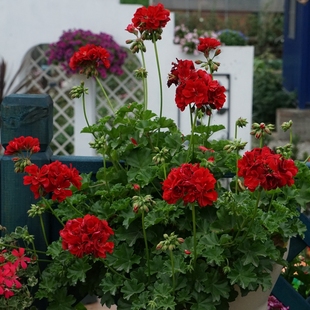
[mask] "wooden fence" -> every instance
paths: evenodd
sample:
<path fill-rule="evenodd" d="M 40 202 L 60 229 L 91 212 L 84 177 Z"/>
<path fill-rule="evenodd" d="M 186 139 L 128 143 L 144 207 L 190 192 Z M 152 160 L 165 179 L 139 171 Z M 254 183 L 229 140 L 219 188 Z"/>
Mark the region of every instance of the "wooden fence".
<path fill-rule="evenodd" d="M 53 103 L 50 95 L 24 95 L 12 94 L 4 99 L 1 106 L 1 141 L 4 147 L 15 137 L 24 136 L 31 136 L 36 137 L 40 140 L 41 150 L 32 156 L 32 162 L 40 166 L 58 160 L 66 164 L 70 163 L 82 173 L 96 172 L 102 165 L 102 158 L 89 156 L 54 156 L 49 146 L 52 139 L 53 131 Z M 14 164 L 11 156 L 2 155 L 0 159 L 0 224 L 8 229 L 8 231 L 14 231 L 16 226 L 28 226 L 30 234 L 36 234 L 40 229 L 37 219 L 28 217 L 27 211 L 32 203 L 36 203 L 29 188 L 23 185 L 21 174 L 14 173 Z M 310 304 L 300 295 L 296 291 L 281 275 L 273 290 L 273 294 L 281 301 L 292 310 L 310 310 Z M 310 246 L 310 222 L 304 214 L 300 214 L 302 221 L 306 224 L 308 229 L 303 240 L 299 237 L 292 239 L 288 258 L 288 262 L 298 255 L 306 246 Z M 47 237 L 51 239 L 58 231 L 58 226 L 52 219 L 46 216 L 44 220 L 48 230 Z M 44 248 L 45 242 L 41 239 L 37 239 L 37 247 Z"/>

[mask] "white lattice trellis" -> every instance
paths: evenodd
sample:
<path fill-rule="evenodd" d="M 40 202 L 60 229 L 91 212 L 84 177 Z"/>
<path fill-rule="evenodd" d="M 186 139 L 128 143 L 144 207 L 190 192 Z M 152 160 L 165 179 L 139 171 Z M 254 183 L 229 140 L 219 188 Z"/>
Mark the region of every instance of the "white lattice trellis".
<path fill-rule="evenodd" d="M 71 77 L 67 76 L 60 66 L 51 65 L 47 65 L 47 59 L 45 55 L 48 44 L 41 44 L 31 49 L 26 56 L 29 65 L 23 74 L 29 77 L 30 82 L 27 86 L 26 93 L 46 93 L 50 95 L 54 102 L 54 137 L 52 143 L 52 147 L 54 154 L 63 155 L 75 154 L 75 134 L 80 134 L 74 132 L 78 127 L 74 125 L 80 123 L 81 113 L 77 101 L 71 99 L 69 93 L 72 87 L 76 84 L 77 80 Z M 133 71 L 140 66 L 139 61 L 136 56 L 128 52 L 128 57 L 123 67 L 125 73 L 120 76 L 109 75 L 106 79 L 101 81 L 112 102 L 116 110 L 120 106 L 135 101 L 139 101 L 143 98 L 142 83 L 133 76 Z M 95 96 L 86 99 L 94 98 L 95 103 L 87 102 L 88 106 L 93 107 L 93 113 L 97 119 L 106 114 L 111 113 L 103 96 L 99 86 L 95 90 Z"/>

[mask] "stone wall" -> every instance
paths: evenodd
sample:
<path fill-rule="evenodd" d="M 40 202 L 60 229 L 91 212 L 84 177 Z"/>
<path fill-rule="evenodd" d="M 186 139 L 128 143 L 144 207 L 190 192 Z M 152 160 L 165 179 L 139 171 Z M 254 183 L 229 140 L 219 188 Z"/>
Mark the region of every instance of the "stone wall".
<path fill-rule="evenodd" d="M 294 121 L 293 122 L 293 134 L 297 136 L 300 142 L 306 142 L 310 141 L 310 109 L 303 110 L 299 109 L 279 108 L 281 109 L 277 109 L 276 116 L 276 128 L 279 141 L 280 140 L 289 140 L 289 132 L 284 132 L 281 128 L 281 124 L 290 120 Z"/>

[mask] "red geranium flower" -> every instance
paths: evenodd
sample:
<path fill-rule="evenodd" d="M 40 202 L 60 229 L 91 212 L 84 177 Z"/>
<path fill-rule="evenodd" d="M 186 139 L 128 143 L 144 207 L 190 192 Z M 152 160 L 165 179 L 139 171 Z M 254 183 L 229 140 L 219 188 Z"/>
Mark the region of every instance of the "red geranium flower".
<path fill-rule="evenodd" d="M 73 185 L 79 189 L 81 186 L 81 182 L 82 178 L 79 174 L 78 170 L 70 166 L 70 167 L 58 161 L 56 161 L 49 164 L 44 165 L 40 168 L 34 164 L 26 167 L 24 172 L 28 173 L 28 176 L 24 176 L 24 185 L 30 185 L 30 189 L 34 194 L 35 199 L 36 199 L 49 193 L 52 193 L 52 199 L 61 202 L 67 197 L 72 195 L 72 191 L 68 188 Z"/>
<path fill-rule="evenodd" d="M 181 60 L 177 59 L 177 63 L 172 63 L 173 66 L 169 75 L 167 84 L 169 88 L 173 84 L 177 85 L 182 83 L 189 78 L 190 78 L 192 73 L 195 73 L 195 67 L 193 61 L 189 60 Z"/>
<path fill-rule="evenodd" d="M 184 204 L 191 203 L 197 201 L 200 207 L 204 207 L 208 205 L 212 205 L 217 199 L 217 193 L 215 189 L 216 180 L 213 175 L 207 168 L 201 167 L 197 164 L 183 164 L 177 168 L 173 168 L 166 179 L 163 183 L 163 199 L 169 203 L 169 204 L 173 204 L 180 200 L 183 200 Z"/>
<path fill-rule="evenodd" d="M 170 21 L 170 11 L 164 8 L 163 4 L 159 3 L 158 4 L 154 6 L 142 7 L 137 9 L 132 19 L 133 24 L 141 33 L 145 31 L 151 32 L 155 31 L 159 31 L 166 26 L 167 22 Z"/>
<path fill-rule="evenodd" d="M 2 295 L 7 299 L 13 296 L 14 294 L 13 288 L 14 289 L 20 289 L 22 286 L 16 273 L 18 269 L 18 267 L 10 261 L 9 261 L 4 264 L 0 266 L 0 295 Z"/>
<path fill-rule="evenodd" d="M 197 51 L 203 52 L 208 58 L 209 53 L 212 49 L 216 49 L 217 47 L 221 45 L 221 42 L 218 40 L 214 38 L 199 38 L 199 41 L 200 43 L 197 48 L 199 50 Z"/>
<path fill-rule="evenodd" d="M 17 266 L 15 267 L 19 267 L 19 265 L 22 269 L 26 269 L 27 267 L 27 262 L 28 264 L 31 260 L 30 258 L 25 256 L 25 250 L 24 248 L 20 248 L 17 250 L 18 249 L 13 249 L 12 251 L 12 255 L 16 257 L 16 259 L 14 263 Z"/>
<path fill-rule="evenodd" d="M 34 138 L 30 136 L 24 137 L 25 136 L 21 136 L 12 140 L 11 140 L 5 150 L 4 154 L 7 155 L 12 155 L 20 153 L 24 151 L 30 152 L 31 153 L 35 153 L 39 152 L 40 149 L 39 142 L 38 138 Z"/>
<path fill-rule="evenodd" d="M 226 100 L 225 90 L 226 92 L 226 90 L 224 86 L 221 86 L 217 80 L 212 80 L 209 84 L 208 98 L 209 102 L 208 102 L 211 108 L 214 109 L 220 110 L 223 106 Z"/>
<path fill-rule="evenodd" d="M 110 67 L 109 55 L 110 56 L 109 52 L 105 48 L 91 44 L 87 44 L 79 49 L 78 51 L 74 53 L 70 60 L 69 64 L 70 68 L 74 71 L 78 69 L 81 71 L 79 72 L 87 75 L 87 77 L 98 74 L 97 70 L 100 66 L 104 66 L 106 68 Z"/>
<path fill-rule="evenodd" d="M 208 106 L 206 110 L 212 109 L 216 109 L 218 110 L 222 108 L 226 100 L 225 87 L 220 85 L 217 80 L 213 80 L 212 75 L 201 69 L 195 70 L 194 64 L 192 61 L 184 60 L 177 60 L 177 63 L 172 63 L 173 66 L 169 75 L 168 81 L 167 83 L 169 88 L 173 83 L 177 86 L 176 90 L 175 101 L 178 107 L 182 112 L 191 103 L 195 104 L 198 109 L 202 108 L 204 106 Z"/>
<path fill-rule="evenodd" d="M 114 248 L 114 242 L 108 242 L 109 237 L 114 234 L 113 230 L 109 226 L 106 220 L 101 220 L 95 216 L 87 214 L 82 218 L 76 218 L 68 221 L 65 226 L 60 232 L 60 236 L 62 237 L 62 246 L 64 250 L 69 250 L 70 253 L 78 257 L 82 257 L 86 255 L 93 255 L 96 257 L 106 258 L 106 253 L 112 253 Z"/>
<path fill-rule="evenodd" d="M 244 179 L 244 184 L 252 193 L 257 187 L 261 186 L 263 189 L 268 190 L 279 188 L 286 185 L 291 186 L 294 182 L 294 177 L 297 173 L 298 169 L 292 159 L 285 159 L 279 154 L 275 154 L 269 147 L 265 147 L 261 148 L 255 148 L 251 151 L 246 152 L 238 162 L 238 176 L 243 177 Z"/>

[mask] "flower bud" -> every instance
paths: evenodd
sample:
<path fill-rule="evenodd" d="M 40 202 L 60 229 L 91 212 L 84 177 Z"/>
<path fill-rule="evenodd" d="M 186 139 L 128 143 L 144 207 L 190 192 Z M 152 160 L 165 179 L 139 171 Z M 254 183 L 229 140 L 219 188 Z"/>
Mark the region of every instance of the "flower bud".
<path fill-rule="evenodd" d="M 140 189 L 140 185 L 138 184 L 133 184 L 133 188 L 135 191 L 139 191 Z"/>
<path fill-rule="evenodd" d="M 256 140 L 257 139 L 260 139 L 262 135 L 262 133 L 261 132 L 257 132 L 255 135 Z"/>
<path fill-rule="evenodd" d="M 178 243 L 182 244 L 182 242 L 183 244 L 185 240 L 183 238 L 179 237 L 180 238 L 177 238 Z"/>
<path fill-rule="evenodd" d="M 256 129 L 260 128 L 260 125 L 257 123 L 253 123 L 252 125 L 252 129 Z"/>
<path fill-rule="evenodd" d="M 218 49 L 216 50 L 214 55 L 217 56 L 221 53 L 221 49 Z"/>
<path fill-rule="evenodd" d="M 162 242 L 161 242 L 156 246 L 156 250 L 161 250 L 163 246 Z"/>
<path fill-rule="evenodd" d="M 190 255 L 191 253 L 191 251 L 190 251 L 186 249 L 185 248 L 184 252 L 186 255 Z"/>
<path fill-rule="evenodd" d="M 236 120 L 236 125 L 241 128 L 245 127 L 247 124 L 248 123 L 246 119 L 244 118 L 240 118 L 242 117 L 238 118 L 237 122 Z"/>
<path fill-rule="evenodd" d="M 283 122 L 281 126 L 284 132 L 291 128 L 293 124 L 293 121 L 291 120 L 287 122 Z"/>

